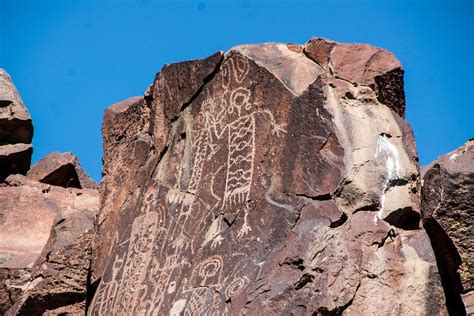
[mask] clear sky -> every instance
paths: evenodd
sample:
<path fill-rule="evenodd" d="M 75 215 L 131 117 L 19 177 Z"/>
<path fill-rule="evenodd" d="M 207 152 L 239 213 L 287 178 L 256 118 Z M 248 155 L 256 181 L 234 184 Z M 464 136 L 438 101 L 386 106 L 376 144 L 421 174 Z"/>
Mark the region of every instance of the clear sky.
<path fill-rule="evenodd" d="M 0 66 L 10 73 L 32 117 L 35 129 L 33 163 L 51 151 L 70 151 L 77 155 L 86 172 L 98 181 L 101 174 L 102 143 L 100 129 L 104 111 L 109 105 L 132 96 L 142 95 L 163 64 L 205 57 L 219 50 L 227 50 L 238 43 L 283 42 L 304 43 L 313 36 L 324 37 L 343 42 L 363 42 L 388 49 L 398 57 L 405 69 L 405 87 L 407 98 L 407 118 L 415 133 L 421 164 L 426 164 L 438 156 L 454 149 L 474 136 L 473 71 L 473 1 L 450 0 L 440 1 L 254 1 L 250 0 L 230 1 L 195 1 L 167 2 L 155 0 L 122 1 L 22 0 L 0 0 Z"/>

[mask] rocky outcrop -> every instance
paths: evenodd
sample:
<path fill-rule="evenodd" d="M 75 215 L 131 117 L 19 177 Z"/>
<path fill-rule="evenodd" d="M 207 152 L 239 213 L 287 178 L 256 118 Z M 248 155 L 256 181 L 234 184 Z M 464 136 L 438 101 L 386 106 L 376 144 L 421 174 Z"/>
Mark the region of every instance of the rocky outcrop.
<path fill-rule="evenodd" d="M 30 178 L 45 183 L 53 185 L 65 187 L 86 188 L 97 188 L 98 186 L 95 182 L 86 175 L 81 166 L 77 158 L 71 153 L 68 152 L 64 153 L 54 152 L 49 154 L 32 166 L 27 175 Z"/>
<path fill-rule="evenodd" d="M 461 147 L 440 157 L 427 166 L 423 168 L 423 185 L 422 198 L 424 226 L 430 237 L 434 249 L 446 296 L 448 308 L 453 315 L 458 315 L 474 313 L 474 265 L 472 251 L 474 247 L 473 237 L 474 205 L 474 141 L 472 139 Z"/>
<path fill-rule="evenodd" d="M 33 134 L 33 127 L 31 118 L 20 97 L 9 75 L 4 70 L 0 68 L 0 183 L 11 174 L 26 174 L 29 168 L 31 160 L 32 150 L 31 142 Z"/>
<path fill-rule="evenodd" d="M 69 153 L 52 153 L 43 159 L 30 170 L 28 177 L 22 176 L 29 171 L 32 151 L 31 140 L 33 130 L 31 120 L 10 78 L 4 71 L 0 69 L 0 183 L 0 243 L 0 315 L 52 315 L 62 313 L 75 313 L 84 314 L 91 256 L 91 244 L 99 198 L 95 183 L 83 172 L 76 157 Z"/>
<path fill-rule="evenodd" d="M 85 237 L 81 237 L 94 227 L 93 219 L 98 207 L 98 191 L 91 189 L 83 190 L 72 188 L 67 189 L 40 183 L 19 175 L 11 175 L 6 180 L 6 185 L 0 187 L 0 205 L 2 205 L 0 227 L 0 271 L 2 279 L 2 314 L 15 303 L 22 307 L 11 311 L 7 314 L 37 314 L 53 306 L 51 302 L 55 300 L 57 305 L 62 299 L 69 299 L 71 288 L 85 297 L 87 273 L 89 267 L 90 233 Z"/>
<path fill-rule="evenodd" d="M 411 129 L 404 119 L 403 69 L 394 56 L 385 50 L 361 44 L 342 44 L 323 39 L 313 39 L 304 46 L 275 43 L 237 46 L 224 54 L 219 52 L 205 59 L 166 65 L 143 97 L 136 97 L 110 107 L 106 112 L 103 125 L 104 149 L 104 177 L 100 188 L 101 202 L 90 280 L 97 289 L 88 312 L 92 315 L 120 313 L 129 314 L 289 314 L 338 315 L 343 314 L 446 314 L 443 292 L 429 239 L 420 222 L 420 186 L 417 154 Z"/>

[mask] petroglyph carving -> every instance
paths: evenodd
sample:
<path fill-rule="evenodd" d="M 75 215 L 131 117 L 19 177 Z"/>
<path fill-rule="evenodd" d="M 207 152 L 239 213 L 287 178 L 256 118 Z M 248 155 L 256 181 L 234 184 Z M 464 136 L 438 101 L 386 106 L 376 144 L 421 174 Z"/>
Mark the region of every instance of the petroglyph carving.
<path fill-rule="evenodd" d="M 243 83 L 247 76 L 250 66 L 246 58 L 235 53 L 221 68 L 218 77 L 221 87 L 212 93 L 205 93 L 198 115 L 185 127 L 190 139 L 187 143 L 193 155 L 192 165 L 182 163 L 176 173 L 176 183 L 173 187 L 163 186 L 159 173 L 155 173 L 154 184 L 144 195 L 144 201 L 133 223 L 129 239 L 122 242 L 123 262 L 117 257 L 110 281 L 101 283 L 95 298 L 93 315 L 104 311 L 129 314 L 159 314 L 163 312 L 164 302 L 173 302 L 170 314 L 179 313 L 189 314 L 210 313 L 213 309 L 222 311 L 222 298 L 211 289 L 222 290 L 225 284 L 222 274 L 224 263 L 222 256 L 211 256 L 203 261 L 188 276 L 183 273 L 190 264 L 188 254 L 193 255 L 202 247 L 218 248 L 223 240 L 223 211 L 230 210 L 241 214 L 242 225 L 236 236 L 241 239 L 252 230 L 248 220 L 250 209 L 249 204 L 254 171 L 256 131 L 259 120 L 271 121 L 273 134 L 280 135 L 285 129 L 278 124 L 270 111 L 253 105 L 252 91 Z M 233 280 L 226 288 L 226 297 L 231 298 L 241 293 L 249 282 L 245 276 Z M 203 192 L 212 198 L 205 201 L 199 197 Z M 202 236 L 200 244 L 194 236 Z M 223 165 L 219 160 L 228 156 Z M 164 193 L 165 201 L 159 199 Z M 186 173 L 184 168 L 192 168 Z M 181 178 L 187 173 L 187 178 Z"/>
<path fill-rule="evenodd" d="M 225 292 L 226 295 L 228 299 L 231 299 L 236 297 L 242 292 L 249 282 L 248 278 L 244 276 L 245 277 L 239 277 L 233 280 L 228 286 Z"/>
<path fill-rule="evenodd" d="M 309 314 L 326 312 L 388 314 L 392 311 L 434 315 L 448 313 L 429 303 L 444 299 L 439 280 L 430 281 L 437 273 L 427 236 L 421 229 L 398 228 L 399 234 L 392 244 L 378 250 L 370 244 L 389 229 L 390 211 L 395 221 L 404 221 L 405 214 L 419 212 L 417 155 L 410 128 L 394 110 L 377 99 L 385 79 L 383 54 L 365 50 L 366 46 L 350 45 L 344 48 L 324 41 L 311 54 L 298 45 L 268 44 L 233 49 L 209 67 L 201 60 L 166 66 L 142 102 L 124 112 L 109 113 L 109 127 L 105 126 L 107 148 L 113 149 L 107 158 L 105 184 L 108 226 L 100 233 L 108 239 L 103 249 L 111 249 L 110 263 L 100 262 L 92 280 L 102 277 L 90 309 L 90 314 L 146 315 Z M 419 282 L 406 282 L 414 264 L 423 268 L 414 274 Z M 415 305 L 399 293 L 420 293 Z M 360 52 L 372 58 L 359 69 Z M 350 76 L 365 77 L 375 75 L 379 79 L 362 82 Z M 379 205 L 378 226 L 372 222 L 374 211 Z M 126 119 L 133 119 L 131 128 L 120 130 Z M 126 181 L 132 181 L 115 191 L 114 186 Z M 111 247 L 110 240 L 116 230 L 119 234 Z M 391 87 L 388 96 L 398 99 Z M 388 303 L 382 300 L 388 296 L 396 298 Z M 202 76 L 194 76 L 194 72 L 207 72 Z M 301 72 L 301 67 L 313 69 Z M 403 193 L 403 201 L 396 200 Z"/>
<path fill-rule="evenodd" d="M 224 239 L 221 234 L 223 222 L 222 215 L 219 215 L 219 216 L 215 218 L 211 225 L 206 233 L 202 246 L 204 246 L 210 242 L 212 241 L 211 246 L 212 250 L 213 249 L 220 245 L 221 243 Z"/>
<path fill-rule="evenodd" d="M 174 189 L 170 189 L 167 194 L 167 202 L 170 204 L 184 204 L 184 205 L 189 207 L 192 203 L 195 197 L 191 194 L 186 192 L 182 192 L 178 190 Z"/>

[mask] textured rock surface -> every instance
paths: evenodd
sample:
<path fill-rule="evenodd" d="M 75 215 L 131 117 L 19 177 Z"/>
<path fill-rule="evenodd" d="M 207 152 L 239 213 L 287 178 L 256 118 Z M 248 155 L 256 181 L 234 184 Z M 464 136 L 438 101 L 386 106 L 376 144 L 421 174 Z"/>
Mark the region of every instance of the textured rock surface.
<path fill-rule="evenodd" d="M 26 174 L 30 166 L 31 161 L 31 157 L 33 149 L 31 144 L 15 143 L 17 144 L 10 144 L 0 145 L 0 181 L 2 181 L 11 174 Z"/>
<path fill-rule="evenodd" d="M 4 70 L 0 68 L 0 182 L 4 180 L 9 174 L 26 174 L 30 166 L 32 151 L 31 142 L 33 134 L 33 126 L 30 116 L 21 99 L 9 75 Z"/>
<path fill-rule="evenodd" d="M 63 244 L 58 245 L 58 239 L 62 238 L 54 231 L 60 231 L 63 227 L 56 225 L 61 227 L 55 227 L 41 258 L 32 269 L 31 276 L 23 286 L 24 290 L 21 295 L 17 298 L 14 305 L 5 315 L 40 315 L 49 311 L 59 309 L 54 313 L 79 313 L 83 315 L 85 311 L 88 274 L 90 265 L 91 253 L 91 233 L 87 233 L 87 229 L 82 231 L 83 235 L 75 235 L 71 243 Z M 92 220 L 88 226 L 93 229 Z"/>
<path fill-rule="evenodd" d="M 86 188 L 97 188 L 98 186 L 95 182 L 86 175 L 81 166 L 77 158 L 71 153 L 68 152 L 64 153 L 54 152 L 49 154 L 32 166 L 27 175 L 30 178 L 45 183 L 53 185 L 65 187 Z"/>
<path fill-rule="evenodd" d="M 101 186 L 101 208 L 95 240 L 92 279 L 98 286 L 89 311 L 91 315 L 112 313 L 135 314 L 310 314 L 317 315 L 362 314 L 445 315 L 444 298 L 432 249 L 426 233 L 420 226 L 420 189 L 417 156 L 411 129 L 404 120 L 403 71 L 398 61 L 387 51 L 365 45 L 342 44 L 314 38 L 303 47 L 276 43 L 238 46 L 225 54 L 218 53 L 208 58 L 164 66 L 144 96 L 130 99 L 108 108 L 104 120 L 104 177 Z"/>
<path fill-rule="evenodd" d="M 0 312 L 4 313 L 16 301 L 15 313 L 10 310 L 9 314 L 21 314 L 34 315 L 46 310 L 45 307 L 51 307 L 75 296 L 71 293 L 73 288 L 84 300 L 86 288 L 86 279 L 90 258 L 90 237 L 79 237 L 84 233 L 93 228 L 93 216 L 98 210 L 98 190 L 65 188 L 43 184 L 20 175 L 10 175 L 0 190 L 0 257 L 0 276 L 2 280 L 0 302 L 2 308 Z M 33 305 L 37 309 L 30 309 Z"/>
<path fill-rule="evenodd" d="M 462 297 L 464 297 L 464 304 L 467 310 L 470 305 L 471 314 L 473 311 L 474 269 L 473 255 L 474 241 L 473 225 L 474 217 L 474 140 L 471 140 L 459 148 L 440 157 L 427 166 L 423 168 L 423 189 L 422 199 L 424 226 L 430 237 L 436 256 L 446 295 L 448 307 L 452 313 L 462 314 L 463 306 Z"/>

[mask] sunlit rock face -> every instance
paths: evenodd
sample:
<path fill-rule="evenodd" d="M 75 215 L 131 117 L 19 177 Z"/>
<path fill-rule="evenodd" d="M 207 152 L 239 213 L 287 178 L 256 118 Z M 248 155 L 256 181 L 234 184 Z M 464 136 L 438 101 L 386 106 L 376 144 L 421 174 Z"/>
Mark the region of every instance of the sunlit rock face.
<path fill-rule="evenodd" d="M 445 315 L 444 298 L 429 238 L 420 225 L 419 171 L 413 133 L 404 119 L 403 71 L 397 59 L 387 51 L 363 44 L 342 44 L 315 37 L 304 45 L 274 43 L 238 46 L 224 54 L 219 52 L 205 59 L 166 65 L 144 95 L 116 104 L 106 111 L 103 127 L 104 147 L 104 177 L 100 187 L 101 204 L 90 280 L 98 287 L 88 311 L 89 315 L 120 314 L 139 315 L 239 314 L 358 315 Z"/>
<path fill-rule="evenodd" d="M 86 287 L 90 260 L 92 232 L 94 225 L 94 216 L 97 212 L 99 196 L 97 190 L 91 189 L 66 188 L 44 184 L 20 175 L 10 175 L 0 189 L 0 314 L 5 315 L 40 315 L 49 309 L 76 303 L 82 304 L 82 313 L 85 309 Z"/>

